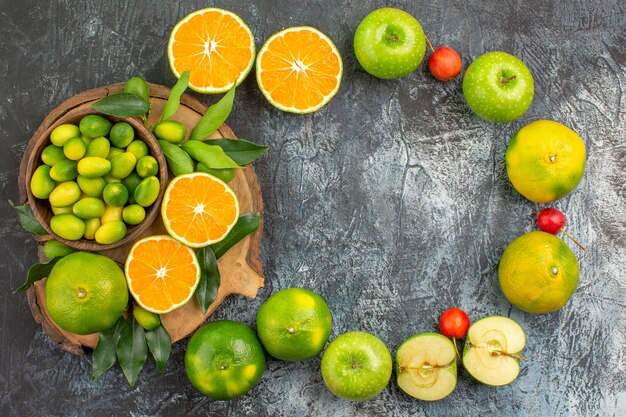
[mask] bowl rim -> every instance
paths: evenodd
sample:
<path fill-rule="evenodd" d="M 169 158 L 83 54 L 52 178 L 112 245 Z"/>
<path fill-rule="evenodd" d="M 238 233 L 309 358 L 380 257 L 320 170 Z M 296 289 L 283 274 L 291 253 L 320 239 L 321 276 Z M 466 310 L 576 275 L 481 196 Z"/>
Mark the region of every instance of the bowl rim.
<path fill-rule="evenodd" d="M 35 217 L 47 233 L 57 240 L 75 249 L 98 252 L 112 249 L 126 244 L 134 240 L 152 224 L 160 213 L 160 208 L 168 178 L 167 164 L 163 153 L 157 140 L 152 133 L 143 123 L 140 119 L 133 117 L 118 117 L 105 114 L 91 107 L 91 103 L 87 103 L 69 110 L 57 118 L 40 134 L 35 133 L 28 144 L 35 143 L 32 147 L 27 147 L 28 156 L 25 175 L 25 188 L 27 195 L 27 199 Z M 91 114 L 101 115 L 114 123 L 123 121 L 128 123 L 136 130 L 135 140 L 139 139 L 147 144 L 149 153 L 156 159 L 159 165 L 158 177 L 160 184 L 159 193 L 157 199 L 146 211 L 146 217 L 142 223 L 134 226 L 127 226 L 127 232 L 124 238 L 111 244 L 101 244 L 89 239 L 68 240 L 59 236 L 51 230 L 49 223 L 41 212 L 40 205 L 49 203 L 47 199 L 38 199 L 32 194 L 30 183 L 33 174 L 36 168 L 43 164 L 40 159 L 41 154 L 44 148 L 51 144 L 50 137 L 52 130 L 62 124 L 69 123 L 78 124 L 77 120 Z"/>

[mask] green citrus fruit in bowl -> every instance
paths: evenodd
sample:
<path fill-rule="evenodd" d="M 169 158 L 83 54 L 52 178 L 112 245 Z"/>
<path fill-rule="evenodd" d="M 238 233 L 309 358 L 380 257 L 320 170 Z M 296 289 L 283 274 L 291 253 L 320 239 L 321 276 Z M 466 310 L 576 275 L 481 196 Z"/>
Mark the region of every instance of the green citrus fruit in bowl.
<path fill-rule="evenodd" d="M 522 310 L 532 313 L 548 313 L 559 309 L 565 305 L 577 288 L 579 277 L 579 268 L 577 260 L 570 248 L 559 238 L 551 234 L 539 231 L 533 231 L 520 236 L 508 245 L 504 252 L 500 261 L 498 273 L 500 286 L 507 299 L 514 305 Z"/>
<path fill-rule="evenodd" d="M 228 320 L 220 320 L 203 325 L 196 331 L 189 341 L 185 355 L 185 366 L 187 377 L 195 388 L 205 395 L 218 400 L 226 400 L 235 398 L 248 392 L 258 383 L 266 367 L 265 355 L 260 342 L 253 330 L 244 324 Z"/>
<path fill-rule="evenodd" d="M 529 200 L 539 203 L 548 203 L 563 197 L 570 193 L 578 184 L 583 177 L 586 157 L 585 145 L 582 140 L 573 130 L 558 122 L 547 120 L 538 120 L 527 125 L 514 134 L 509 142 L 505 157 L 508 177 L 516 190 Z"/>
<path fill-rule="evenodd" d="M 46 304 L 48 312 L 55 323 L 64 330 L 81 335 L 96 333 L 113 326 L 126 308 L 128 303 L 128 290 L 124 273 L 118 265 L 111 259 L 105 256 L 86 252 L 75 252 L 59 260 L 50 273 L 46 283 Z"/>
<path fill-rule="evenodd" d="M 269 354 L 278 359 L 295 361 L 308 359 L 317 355 L 324 347 L 331 333 L 332 321 L 331 313 L 325 301 L 317 294 L 309 290 L 301 288 L 289 288 L 274 293 L 259 309 L 256 320 L 259 337 Z"/>

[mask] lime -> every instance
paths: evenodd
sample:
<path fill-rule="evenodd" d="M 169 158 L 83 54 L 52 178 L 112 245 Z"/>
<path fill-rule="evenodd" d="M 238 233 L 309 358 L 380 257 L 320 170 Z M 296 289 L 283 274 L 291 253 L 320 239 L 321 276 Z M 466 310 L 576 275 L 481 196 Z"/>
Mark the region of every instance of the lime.
<path fill-rule="evenodd" d="M 119 220 L 114 220 L 102 224 L 97 230 L 95 234 L 95 239 L 97 243 L 104 244 L 111 244 L 117 242 L 125 237 L 127 231 L 126 226 L 123 221 Z"/>
<path fill-rule="evenodd" d="M 83 141 L 80 137 L 76 137 L 69 140 L 64 144 L 63 149 L 64 154 L 68 159 L 76 161 L 80 159 L 85 155 L 87 147 Z"/>
<path fill-rule="evenodd" d="M 110 162 L 111 164 L 111 168 L 110 175 L 115 178 L 121 179 L 127 177 L 134 170 L 137 159 L 132 153 L 128 152 L 124 152 L 124 153 L 113 157 Z"/>
<path fill-rule="evenodd" d="M 256 322 L 259 338 L 270 355 L 278 359 L 294 361 L 308 359 L 317 355 L 324 347 L 331 333 L 332 319 L 330 311 L 325 301 L 317 294 L 309 290 L 301 288 L 289 288 L 277 292 L 270 296 L 258 311 Z"/>
<path fill-rule="evenodd" d="M 62 160 L 66 159 L 63 149 L 63 147 L 59 147 L 54 145 L 49 145 L 42 150 L 41 159 L 45 164 L 51 167 L 58 162 Z"/>
<path fill-rule="evenodd" d="M 127 203 L 129 195 L 127 188 L 120 182 L 114 182 L 107 185 L 104 189 L 103 194 L 103 198 L 107 205 L 115 207 L 123 207 Z"/>
<path fill-rule="evenodd" d="M 63 238 L 69 240 L 78 240 L 83 237 L 85 229 L 85 223 L 75 215 L 68 213 L 53 215 L 50 221 L 50 227 L 54 233 Z"/>
<path fill-rule="evenodd" d="M 97 138 L 102 136 L 106 136 L 109 132 L 111 128 L 112 123 L 107 119 L 99 115 L 93 114 L 84 117 L 80 120 L 79 125 L 80 132 L 86 136 L 92 138 Z"/>
<path fill-rule="evenodd" d="M 104 224 L 109 222 L 118 220 L 122 220 L 123 207 L 119 207 L 109 206 L 107 205 L 103 214 L 101 217 L 101 224 L 104 225 Z"/>
<path fill-rule="evenodd" d="M 110 143 L 108 139 L 104 137 L 99 137 L 94 139 L 87 145 L 87 149 L 85 155 L 85 156 L 90 157 L 94 157 L 107 158 L 109 154 L 111 148 Z"/>
<path fill-rule="evenodd" d="M 179 144 L 183 142 L 186 136 L 187 132 L 186 126 L 182 123 L 177 121 L 172 120 L 169 120 L 158 123 L 154 130 L 154 134 L 158 139 L 167 141 L 174 144 Z"/>
<path fill-rule="evenodd" d="M 520 236 L 508 245 L 504 252 L 500 261 L 498 273 L 500 286 L 507 299 L 518 308 L 531 313 L 548 313 L 559 309 L 566 303 L 576 290 L 578 284 L 579 270 L 577 259 L 569 247 L 559 238 L 551 234 L 539 231 L 533 231 Z"/>
<path fill-rule="evenodd" d="M 148 155 L 141 158 L 137 161 L 136 167 L 136 171 L 139 176 L 143 178 L 157 175 L 159 167 L 157 160 L 152 156 Z"/>
<path fill-rule="evenodd" d="M 128 301 L 128 291 L 125 276 L 119 266 L 111 259 L 102 255 L 83 252 L 77 252 L 60 259 L 50 273 L 46 283 L 46 305 L 51 318 L 62 328 L 70 332 L 78 334 L 91 334 L 110 328 L 118 319 L 126 308 Z"/>
<path fill-rule="evenodd" d="M 78 162 L 77 169 L 79 174 L 85 177 L 90 178 L 94 178 L 103 176 L 108 174 L 111 170 L 111 162 L 101 157 L 85 157 Z"/>
<path fill-rule="evenodd" d="M 55 215 L 59 214 L 63 214 L 68 213 L 73 214 L 72 205 L 64 207 L 51 206 L 52 213 Z"/>
<path fill-rule="evenodd" d="M 206 324 L 198 329 L 190 339 L 185 354 L 185 367 L 187 376 L 196 389 L 205 395 L 218 400 L 225 400 L 235 398 L 248 392 L 258 383 L 265 369 L 266 364 L 264 352 L 259 340 L 252 329 L 244 324 L 228 320 L 221 320 Z"/>
<path fill-rule="evenodd" d="M 34 197 L 41 199 L 47 199 L 56 186 L 56 182 L 50 177 L 50 167 L 46 165 L 40 165 L 35 171 L 32 175 L 30 183 L 31 191 Z"/>
<path fill-rule="evenodd" d="M 49 201 L 52 206 L 61 207 L 66 207 L 74 204 L 80 199 L 81 193 L 80 189 L 77 183 L 72 181 L 68 181 L 60 184 L 56 186 L 54 190 L 50 193 L 49 197 Z"/>
<path fill-rule="evenodd" d="M 120 148 L 114 147 L 110 147 L 110 149 L 108 155 L 107 154 L 106 159 L 110 161 L 115 157 L 124 153 L 125 153 L 125 150 Z"/>
<path fill-rule="evenodd" d="M 126 187 L 128 189 L 129 195 L 129 202 L 134 203 L 134 192 L 136 188 L 142 180 L 142 176 L 141 178 L 136 172 L 132 172 L 131 174 L 122 180 L 122 182 Z"/>
<path fill-rule="evenodd" d="M 85 197 L 80 200 L 73 205 L 73 214 L 80 218 L 84 220 L 96 218 L 99 218 L 104 212 L 105 207 L 104 203 L 101 199 L 92 197 Z"/>
<path fill-rule="evenodd" d="M 122 214 L 123 221 L 129 225 L 136 225 L 141 223 L 145 219 L 146 213 L 144 207 L 137 204 L 132 204 L 124 207 Z"/>
<path fill-rule="evenodd" d="M 505 155 L 507 172 L 509 179 L 517 191 L 529 200 L 539 203 L 547 203 L 563 197 L 568 194 L 578 185 L 584 173 L 586 155 L 585 146 L 581 138 L 572 130 L 558 122 L 547 120 L 538 120 L 527 125 L 519 130 L 510 140 Z"/>
<path fill-rule="evenodd" d="M 78 126 L 71 124 L 62 124 L 53 129 L 50 135 L 50 139 L 53 144 L 59 147 L 63 147 L 64 144 L 70 139 L 80 136 L 80 132 Z"/>
<path fill-rule="evenodd" d="M 74 180 L 78 175 L 77 167 L 77 163 L 78 162 L 66 159 L 63 159 L 54 164 L 51 168 L 49 172 L 50 177 L 56 181 L 60 182 Z"/>
<path fill-rule="evenodd" d="M 111 130 L 109 135 L 111 143 L 115 146 L 121 148 L 125 148 L 133 141 L 135 134 L 133 127 L 129 123 L 125 122 L 118 122 L 112 126 Z"/>
<path fill-rule="evenodd" d="M 134 198 L 136 203 L 144 207 L 147 207 L 154 203 L 158 197 L 160 190 L 160 184 L 159 180 L 155 176 L 151 176 L 144 179 L 138 184 L 134 191 Z"/>
<path fill-rule="evenodd" d="M 52 239 L 45 242 L 43 249 L 44 254 L 47 258 L 52 259 L 56 257 L 62 257 L 70 254 L 77 251 L 77 250 L 54 239 Z"/>
<path fill-rule="evenodd" d="M 79 175 L 76 180 L 82 192 L 88 196 L 98 198 L 102 196 L 102 193 L 106 185 L 106 181 L 101 177 L 89 178 Z"/>
<path fill-rule="evenodd" d="M 126 151 L 131 153 L 135 156 L 136 160 L 138 160 L 142 157 L 148 155 L 148 147 L 146 143 L 140 140 L 134 140 L 127 146 Z"/>
<path fill-rule="evenodd" d="M 100 227 L 101 225 L 101 219 L 99 218 L 93 218 L 84 221 L 85 225 L 85 229 L 84 236 L 85 239 L 94 240 L 95 238 L 95 234 Z"/>
<path fill-rule="evenodd" d="M 133 304 L 133 315 L 137 321 L 144 329 L 149 331 L 155 329 L 161 325 L 161 323 L 159 315 L 155 313 L 146 310 L 137 304 Z"/>

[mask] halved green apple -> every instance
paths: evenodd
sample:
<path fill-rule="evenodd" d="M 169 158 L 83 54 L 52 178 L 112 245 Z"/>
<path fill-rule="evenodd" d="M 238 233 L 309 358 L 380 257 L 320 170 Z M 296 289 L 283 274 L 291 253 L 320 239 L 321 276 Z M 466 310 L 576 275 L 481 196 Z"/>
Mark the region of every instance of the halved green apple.
<path fill-rule="evenodd" d="M 400 388 L 409 395 L 421 400 L 430 401 L 439 400 L 447 396 L 454 390 L 457 380 L 457 369 L 455 351 L 453 344 L 449 339 L 440 334 L 434 333 L 422 333 L 414 336 L 406 340 L 398 349 L 396 356 L 396 366 L 397 382 Z"/>
<path fill-rule="evenodd" d="M 468 373 L 481 382 L 488 385 L 498 386 L 507 385 L 518 377 L 520 370 L 520 354 L 526 343 L 525 334 L 520 325 L 510 318 L 501 316 L 490 316 L 477 321 L 470 326 L 467 334 L 462 358 L 463 364 Z"/>

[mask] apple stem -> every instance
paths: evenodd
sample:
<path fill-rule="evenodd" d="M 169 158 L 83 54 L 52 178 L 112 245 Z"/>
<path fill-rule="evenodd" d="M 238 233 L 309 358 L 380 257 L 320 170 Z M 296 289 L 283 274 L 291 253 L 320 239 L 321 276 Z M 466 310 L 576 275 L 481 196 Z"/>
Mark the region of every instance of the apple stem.
<path fill-rule="evenodd" d="M 436 52 L 435 51 L 429 39 L 426 35 L 424 35 L 427 42 L 432 52 Z"/>
<path fill-rule="evenodd" d="M 516 79 L 516 77 L 514 74 L 513 76 L 507 77 L 502 77 L 500 80 L 501 84 L 507 84 L 507 83 Z"/>
<path fill-rule="evenodd" d="M 587 249 L 578 242 L 568 233 L 563 229 L 559 230 L 572 241 L 580 248 L 586 252 L 588 252 L 588 249 Z"/>
<path fill-rule="evenodd" d="M 452 337 L 452 339 L 455 351 L 457 356 L 460 361 L 462 361 L 459 351 L 458 351 L 456 339 L 455 337 Z"/>

